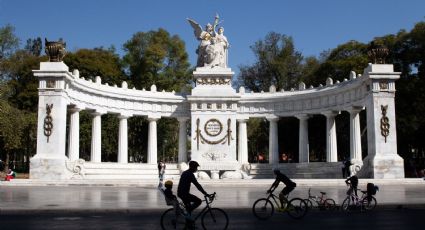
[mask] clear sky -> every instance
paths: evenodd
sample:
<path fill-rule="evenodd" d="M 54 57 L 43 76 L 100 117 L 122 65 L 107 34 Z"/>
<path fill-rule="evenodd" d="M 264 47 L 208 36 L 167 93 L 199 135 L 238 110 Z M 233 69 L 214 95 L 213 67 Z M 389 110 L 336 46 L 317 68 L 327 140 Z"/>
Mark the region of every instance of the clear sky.
<path fill-rule="evenodd" d="M 254 56 L 250 48 L 256 41 L 265 37 L 268 32 L 273 31 L 293 37 L 296 49 L 306 56 L 318 56 L 321 52 L 351 40 L 355 40 L 367 43 L 375 37 L 396 33 L 401 29 L 410 30 L 418 21 L 425 21 L 425 0 L 419 0 L 265 0 L 153 0 L 149 1 L 133 0 L 74 0 L 70 1 L 50 0 L 0 0 L 0 27 L 10 23 L 15 27 L 22 46 L 28 38 L 46 37 L 50 40 L 64 39 L 67 43 L 67 50 L 74 51 L 80 48 L 108 47 L 114 44 L 119 54 L 123 53 L 122 46 L 135 32 L 155 30 L 161 27 L 173 34 L 177 34 L 186 44 L 186 48 L 192 65 L 196 64 L 195 50 L 198 43 L 186 18 L 192 18 L 203 26 L 214 19 L 216 11 L 224 22 L 225 33 L 231 45 L 229 52 L 229 65 L 236 73 L 240 64 L 253 64 Z"/>

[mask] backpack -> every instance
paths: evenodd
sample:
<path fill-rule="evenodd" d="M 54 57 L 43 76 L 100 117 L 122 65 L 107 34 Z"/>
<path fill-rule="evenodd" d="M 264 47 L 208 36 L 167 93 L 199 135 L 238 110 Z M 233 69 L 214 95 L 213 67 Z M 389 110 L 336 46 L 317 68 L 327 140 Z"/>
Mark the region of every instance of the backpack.
<path fill-rule="evenodd" d="M 375 195 L 378 189 L 379 189 L 377 185 L 376 187 L 373 183 L 367 183 L 367 194 L 370 195 Z"/>

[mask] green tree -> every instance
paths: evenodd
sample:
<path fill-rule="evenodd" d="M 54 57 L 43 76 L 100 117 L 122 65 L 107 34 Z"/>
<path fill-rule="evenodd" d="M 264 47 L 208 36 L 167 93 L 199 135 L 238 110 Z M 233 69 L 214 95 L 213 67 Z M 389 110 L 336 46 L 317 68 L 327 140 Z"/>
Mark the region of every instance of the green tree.
<path fill-rule="evenodd" d="M 164 90 L 169 91 L 173 90 L 177 91 L 186 90 L 190 87 L 191 79 L 191 75 L 189 71 L 189 67 L 188 56 L 185 50 L 184 42 L 176 35 L 172 36 L 164 29 L 159 29 L 158 31 L 140 32 L 134 34 L 132 38 L 124 44 L 125 53 L 123 60 L 131 80 L 135 87 L 139 89 L 144 88 L 148 89 L 153 83 L 157 86 L 159 90 Z"/>
<path fill-rule="evenodd" d="M 240 66 L 240 74 L 238 77 L 239 84 L 244 86 L 249 89 L 257 92 L 262 90 L 267 91 L 270 85 L 275 85 L 279 91 L 281 89 L 288 90 L 293 87 L 295 87 L 300 80 L 302 75 L 302 62 L 303 58 L 300 52 L 296 51 L 294 45 L 292 38 L 275 32 L 271 32 L 264 38 L 266 39 L 257 41 L 251 48 L 255 55 L 257 60 L 253 65 L 244 66 Z"/>
<path fill-rule="evenodd" d="M 188 56 L 185 50 L 184 42 L 176 35 L 171 36 L 165 29 L 158 29 L 157 31 L 139 32 L 134 34 L 133 37 L 124 44 L 125 54 L 123 58 L 123 62 L 133 85 L 139 89 L 145 88 L 149 90 L 152 84 L 156 85 L 159 90 L 174 91 L 188 91 L 190 87 L 192 77 L 189 68 Z M 134 117 L 129 120 L 129 153 L 136 161 L 143 159 L 146 163 L 146 158 L 147 129 L 148 125 L 146 119 L 142 117 Z M 158 146 L 162 146 L 157 151 L 163 151 L 168 158 L 173 157 L 177 147 L 178 123 L 173 119 L 160 119 L 158 123 Z"/>
<path fill-rule="evenodd" d="M 71 70 L 78 69 L 80 73 L 80 77 L 95 80 L 95 76 L 100 76 L 102 80 L 102 83 L 107 83 L 111 85 L 115 84 L 120 85 L 122 81 L 126 81 L 128 79 L 124 72 L 119 55 L 115 53 L 115 49 L 112 47 L 107 49 L 101 48 L 87 49 L 82 49 L 78 50 L 74 53 L 69 53 L 65 56 L 64 61 L 68 66 Z"/>
<path fill-rule="evenodd" d="M 0 60 L 9 57 L 18 48 L 19 44 L 19 40 L 14 33 L 15 28 L 14 27 L 10 25 L 6 25 L 5 27 L 0 28 Z"/>
<path fill-rule="evenodd" d="M 35 38 L 37 39 L 28 39 L 26 44 L 25 46 L 25 50 L 26 50 L 31 53 L 31 54 L 35 56 L 39 56 L 41 55 L 42 47 L 42 41 L 40 37 Z"/>
<path fill-rule="evenodd" d="M 356 41 L 350 41 L 346 43 L 341 45 L 336 48 L 330 51 L 322 53 L 322 61 L 318 67 L 314 71 L 310 71 L 308 77 L 307 75 L 306 84 L 317 85 L 325 83 L 327 78 L 330 77 L 335 81 L 338 80 L 342 82 L 344 78 L 348 78 L 350 71 L 354 71 L 357 73 L 362 73 L 368 62 L 367 51 L 367 45 Z"/>

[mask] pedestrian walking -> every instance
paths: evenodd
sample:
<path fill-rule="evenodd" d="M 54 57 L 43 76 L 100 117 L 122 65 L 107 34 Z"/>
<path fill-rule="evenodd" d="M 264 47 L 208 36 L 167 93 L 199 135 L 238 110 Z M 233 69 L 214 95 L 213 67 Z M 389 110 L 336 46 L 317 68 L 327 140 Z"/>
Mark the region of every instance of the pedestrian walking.
<path fill-rule="evenodd" d="M 159 181 L 158 188 L 161 188 L 163 184 L 163 182 L 166 166 L 165 164 L 161 159 L 158 163 L 158 169 Z"/>

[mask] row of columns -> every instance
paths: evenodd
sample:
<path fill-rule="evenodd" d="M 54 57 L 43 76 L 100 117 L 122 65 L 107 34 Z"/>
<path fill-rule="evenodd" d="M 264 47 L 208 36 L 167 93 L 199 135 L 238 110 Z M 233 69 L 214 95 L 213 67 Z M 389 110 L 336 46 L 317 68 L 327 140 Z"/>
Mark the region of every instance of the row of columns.
<path fill-rule="evenodd" d="M 361 141 L 360 123 L 359 114 L 361 108 L 349 110 L 350 116 L 350 157 L 352 161 L 358 162 L 362 162 Z M 326 117 L 326 153 L 327 151 L 326 160 L 328 162 L 338 162 L 337 153 L 337 143 L 335 117 L 340 113 L 332 111 L 330 112 L 323 113 Z M 296 115 L 299 120 L 299 162 L 304 163 L 309 162 L 309 152 L 308 129 L 308 120 L 310 116 L 306 114 Z M 278 117 L 266 118 L 269 122 L 269 164 L 275 164 L 279 163 L 278 134 L 278 127 L 277 123 L 279 119 Z M 241 164 L 248 163 L 247 130 L 246 123 L 248 119 L 238 119 L 239 126 L 238 135 L 238 160 Z"/>
<path fill-rule="evenodd" d="M 68 151 L 70 160 L 74 161 L 79 159 L 79 112 L 82 110 L 77 108 L 73 108 L 69 110 L 70 112 L 70 119 L 69 142 Z M 91 153 L 90 162 L 101 163 L 101 115 L 105 113 L 98 112 L 94 112 L 92 122 L 92 132 Z M 119 115 L 118 152 L 118 163 L 128 163 L 128 118 L 131 116 L 123 115 Z M 157 164 L 157 122 L 161 117 L 148 117 L 149 124 L 147 158 L 147 163 L 152 164 Z M 188 118 L 178 118 L 179 124 L 179 138 L 178 161 L 181 162 L 187 162 L 186 134 Z"/>
<path fill-rule="evenodd" d="M 360 124 L 359 113 L 362 109 L 354 109 L 350 111 L 350 158 L 358 162 L 362 161 L 361 147 Z M 336 133 L 335 116 L 339 114 L 335 112 L 322 113 L 326 116 L 326 136 L 327 162 L 337 162 L 337 148 Z M 72 161 L 79 159 L 79 116 L 80 108 L 71 108 L 69 140 L 69 159 Z M 97 112 L 93 112 L 92 129 L 91 162 L 101 163 L 101 116 L 103 113 Z M 309 162 L 308 133 L 308 121 L 309 115 L 303 114 L 295 116 L 299 119 L 299 163 Z M 119 115 L 118 154 L 118 163 L 128 163 L 128 126 L 127 121 L 129 116 L 123 115 Z M 278 117 L 267 118 L 269 122 L 269 164 L 275 164 L 279 162 L 278 135 Z M 157 164 L 157 122 L 160 117 L 148 117 L 149 122 L 147 163 L 152 164 Z M 238 135 L 238 160 L 241 164 L 248 163 L 248 153 L 247 122 L 248 118 L 237 119 L 239 124 Z M 188 117 L 178 118 L 179 124 L 179 137 L 178 162 L 187 162 L 186 134 Z"/>

